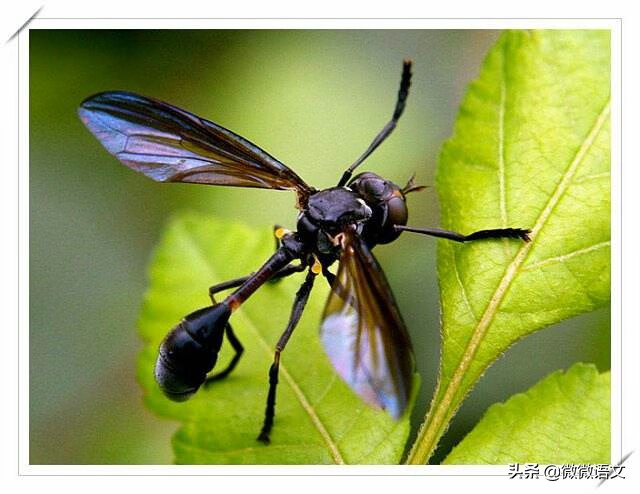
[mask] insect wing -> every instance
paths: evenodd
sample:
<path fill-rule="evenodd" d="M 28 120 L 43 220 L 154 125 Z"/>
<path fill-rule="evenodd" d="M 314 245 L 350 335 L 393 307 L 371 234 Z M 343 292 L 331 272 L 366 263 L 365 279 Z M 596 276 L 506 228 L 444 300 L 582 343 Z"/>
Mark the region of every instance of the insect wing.
<path fill-rule="evenodd" d="M 81 120 L 98 139 L 109 152 L 130 168 L 160 182 L 184 182 L 217 185 L 242 186 L 275 189 L 293 189 L 305 198 L 312 189 L 296 173 L 261 149 L 242 137 L 214 123 L 163 102 L 131 93 L 118 91 L 97 94 L 85 100 L 78 110 Z"/>
<path fill-rule="evenodd" d="M 385 277 L 375 258 L 360 238 L 356 236 L 347 236 L 341 256 L 338 272 L 325 308 L 321 330 L 321 338 L 326 352 L 336 370 L 352 389 L 368 403 L 383 409 L 396 419 L 400 418 L 406 407 L 410 396 L 415 364 L 409 336 Z"/>

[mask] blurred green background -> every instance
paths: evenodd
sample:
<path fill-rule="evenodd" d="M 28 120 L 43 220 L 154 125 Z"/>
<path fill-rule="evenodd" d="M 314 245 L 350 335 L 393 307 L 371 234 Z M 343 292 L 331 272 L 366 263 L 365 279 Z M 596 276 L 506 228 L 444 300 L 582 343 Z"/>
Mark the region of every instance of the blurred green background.
<path fill-rule="evenodd" d="M 145 267 L 168 215 L 179 209 L 193 209 L 255 225 L 295 225 L 294 194 L 259 190 L 155 183 L 121 165 L 103 149 L 76 117 L 77 104 L 92 93 L 115 89 L 130 90 L 165 100 L 238 132 L 295 169 L 309 183 L 319 188 L 334 185 L 344 168 L 362 152 L 392 114 L 403 57 L 414 59 L 414 76 L 407 109 L 394 134 L 362 166 L 402 184 L 415 170 L 418 183 L 432 185 L 440 145 L 449 136 L 466 84 L 477 76 L 484 56 L 499 34 L 493 31 L 403 30 L 314 31 L 30 30 L 30 460 L 32 464 L 171 463 L 170 437 L 177 424 L 155 417 L 143 407 L 141 391 L 135 379 L 135 358 L 140 345 L 135 326 L 145 286 Z M 462 406 L 434 459 L 436 463 L 478 421 L 488 406 L 532 385 L 546 374 L 577 361 L 595 362 L 601 371 L 610 367 L 609 310 L 599 310 L 528 337 L 509 350 L 487 373 Z M 435 387 L 439 354 L 439 318 L 434 239 L 406 235 L 375 252 L 388 277 L 413 338 L 422 385 L 414 416 L 416 428 Z M 410 196 L 411 225 L 438 226 L 437 193 L 432 189 Z"/>

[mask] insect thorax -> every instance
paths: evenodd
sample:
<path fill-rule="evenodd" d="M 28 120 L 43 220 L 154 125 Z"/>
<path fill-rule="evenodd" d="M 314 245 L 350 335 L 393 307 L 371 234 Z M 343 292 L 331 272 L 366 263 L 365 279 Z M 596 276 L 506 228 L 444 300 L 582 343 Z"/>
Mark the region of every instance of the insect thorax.
<path fill-rule="evenodd" d="M 400 234 L 394 229 L 394 225 L 405 225 L 408 215 L 404 196 L 400 187 L 390 181 L 386 180 L 371 172 L 366 172 L 356 176 L 347 187 L 334 187 L 319 191 L 310 196 L 306 207 L 299 215 L 297 229 L 302 239 L 318 253 L 330 255 L 339 251 L 334 237 L 351 225 L 371 248 L 379 243 L 387 243 L 392 241 Z"/>
<path fill-rule="evenodd" d="M 371 217 L 372 213 L 371 209 L 359 195 L 346 187 L 332 187 L 315 193 L 310 196 L 306 208 L 299 214 L 297 229 L 302 239 L 316 251 L 322 254 L 330 254 L 336 246 L 334 242 L 334 237 L 350 225 L 361 231 L 361 224 Z"/>

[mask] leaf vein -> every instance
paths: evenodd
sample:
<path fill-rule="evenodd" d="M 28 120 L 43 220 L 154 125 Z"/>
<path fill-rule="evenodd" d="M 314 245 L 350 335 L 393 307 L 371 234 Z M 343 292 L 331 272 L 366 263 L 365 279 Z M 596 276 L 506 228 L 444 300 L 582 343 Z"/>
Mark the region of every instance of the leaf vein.
<path fill-rule="evenodd" d="M 450 249 L 452 257 L 454 272 L 457 281 L 460 287 L 463 299 L 468 308 L 469 312 L 472 316 L 473 320 L 477 322 L 478 320 L 474 312 L 467 295 L 465 287 L 459 275 L 459 268 L 458 270 L 456 251 L 453 245 L 449 241 L 447 244 Z"/>
<path fill-rule="evenodd" d="M 425 441 L 436 440 L 447 416 L 451 415 L 457 407 L 454 399 L 471 364 L 473 359 L 497 313 L 500 306 L 511 284 L 520 270 L 538 235 L 567 189 L 579 166 L 590 149 L 603 126 L 610 112 L 610 98 L 599 114 L 587 135 L 579 147 L 573 159 L 569 164 L 557 186 L 541 212 L 531 232 L 531 241 L 522 245 L 509 265 L 492 296 L 480 320 L 473 330 L 465 351 L 453 373 L 450 381 L 446 388 L 442 398 L 435 409 L 430 429 L 427 433 L 431 437 Z"/>
<path fill-rule="evenodd" d="M 335 442 L 317 414 L 314 408 L 310 403 L 306 396 L 284 364 L 281 361 L 279 368 L 287 383 L 293 392 L 301 406 L 309 416 L 312 422 L 325 442 L 333 460 L 337 464 L 346 464 Z M 251 329 L 257 337 L 257 340 L 269 356 L 272 356 L 273 352 L 269 345 L 247 315 L 240 308 L 236 313 L 236 315 L 240 314 L 242 319 L 244 319 L 247 327 Z M 219 279 L 215 274 L 215 270 L 203 253 L 203 249 L 193 237 L 186 231 L 185 236 L 197 252 L 200 257 L 204 259 L 206 265 L 210 273 L 212 279 Z"/>
<path fill-rule="evenodd" d="M 610 172 L 609 171 L 585 176 L 575 180 L 573 183 L 578 184 L 593 180 L 597 180 L 603 178 L 610 178 Z"/>
<path fill-rule="evenodd" d="M 576 250 L 566 254 L 560 256 L 556 256 L 539 261 L 526 266 L 522 268 L 522 271 L 530 271 L 549 264 L 560 263 L 577 256 L 581 255 L 610 246 L 611 241 L 605 241 L 588 247 Z"/>

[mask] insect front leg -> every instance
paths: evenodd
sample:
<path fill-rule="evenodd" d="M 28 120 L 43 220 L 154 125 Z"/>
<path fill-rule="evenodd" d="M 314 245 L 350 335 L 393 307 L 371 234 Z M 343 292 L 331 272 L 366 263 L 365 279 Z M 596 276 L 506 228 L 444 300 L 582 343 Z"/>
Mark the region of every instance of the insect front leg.
<path fill-rule="evenodd" d="M 403 113 L 408 95 L 411 82 L 411 61 L 405 60 L 403 63 L 403 67 L 400 86 L 394 111 L 391 119 L 376 136 L 369 146 L 361 156 L 345 170 L 337 186 L 342 186 L 346 185 L 355 170 L 392 132 L 395 128 L 399 119 Z"/>
<path fill-rule="evenodd" d="M 290 318 L 287 326 L 276 345 L 273 364 L 271 366 L 269 372 L 269 389 L 268 393 L 263 426 L 259 435 L 258 440 L 266 444 L 270 444 L 270 433 L 272 428 L 275 415 L 276 390 L 278 382 L 278 377 L 280 358 L 280 354 L 284 349 L 300 318 L 304 310 L 314 283 L 316 275 L 312 270 L 309 270 L 305 280 L 296 294 Z"/>
<path fill-rule="evenodd" d="M 417 228 L 400 225 L 393 226 L 397 230 L 423 234 L 451 240 L 458 242 L 465 242 L 484 239 L 515 238 L 519 238 L 526 242 L 530 241 L 529 233 L 532 233 L 530 229 L 512 228 L 490 229 L 477 231 L 467 235 L 452 231 L 434 228 Z"/>

